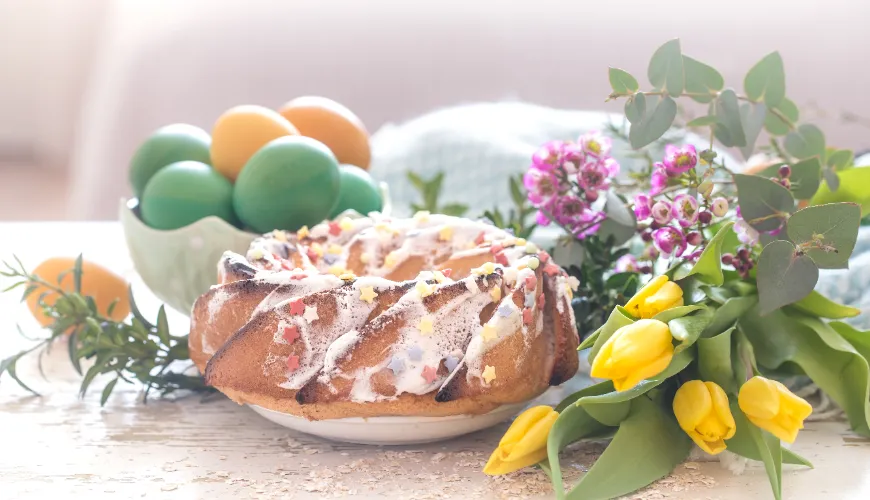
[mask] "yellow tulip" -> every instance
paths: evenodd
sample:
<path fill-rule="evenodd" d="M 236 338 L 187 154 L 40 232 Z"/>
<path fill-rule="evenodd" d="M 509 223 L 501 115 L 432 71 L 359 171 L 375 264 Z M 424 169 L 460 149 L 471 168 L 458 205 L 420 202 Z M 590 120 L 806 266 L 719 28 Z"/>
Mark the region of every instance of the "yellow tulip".
<path fill-rule="evenodd" d="M 723 389 L 715 383 L 692 380 L 684 384 L 677 390 L 673 402 L 673 410 L 680 426 L 698 446 L 706 452 L 714 455 L 726 450 L 725 440 L 732 438 L 736 430 L 736 424 L 730 410 L 728 398 Z"/>
<path fill-rule="evenodd" d="M 799 430 L 803 428 L 803 422 L 812 412 L 812 407 L 808 402 L 794 394 L 786 387 L 782 383 L 759 376 L 755 376 L 741 386 L 738 396 L 738 404 L 740 408 L 750 421 L 758 427 L 766 430 L 783 441 L 793 443 Z"/>
<path fill-rule="evenodd" d="M 591 369 L 591 376 L 596 378 L 611 379 L 617 392 L 630 389 L 643 380 L 656 375 L 665 370 L 672 360 L 674 352 L 670 330 L 665 322 L 649 319 L 642 319 L 638 321 L 620 328 L 605 342 L 593 361 Z"/>
<path fill-rule="evenodd" d="M 547 440 L 549 432 L 559 415 L 552 407 L 542 405 L 529 408 L 517 417 L 508 429 L 489 459 L 483 470 L 484 474 L 493 475 L 506 474 L 540 462 L 547 457 Z"/>
<path fill-rule="evenodd" d="M 664 275 L 660 275 L 653 279 L 631 298 L 624 308 L 636 318 L 651 318 L 663 311 L 669 309 L 683 305 L 683 290 L 675 283 L 669 281 L 668 277 Z"/>

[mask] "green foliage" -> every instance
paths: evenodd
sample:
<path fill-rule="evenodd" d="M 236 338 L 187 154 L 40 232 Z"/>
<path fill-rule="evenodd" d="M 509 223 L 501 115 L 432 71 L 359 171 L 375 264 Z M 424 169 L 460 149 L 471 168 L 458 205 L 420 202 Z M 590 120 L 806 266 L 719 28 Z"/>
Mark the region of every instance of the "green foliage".
<path fill-rule="evenodd" d="M 797 212 L 790 217 L 787 226 L 787 232 L 789 239 L 801 248 L 819 268 L 832 269 L 847 267 L 848 261 L 857 240 L 857 236 L 861 215 L 858 205 L 849 203 L 836 203 L 809 207 Z"/>
<path fill-rule="evenodd" d="M 733 89 L 724 89 L 718 96 L 715 101 L 715 111 L 717 118 L 717 123 L 715 127 L 716 138 L 724 145 L 728 147 L 739 147 L 746 146 L 747 140 L 741 119 L 740 107 L 736 94 Z"/>
<path fill-rule="evenodd" d="M 767 106 L 776 107 L 785 97 L 785 76 L 782 58 L 778 52 L 773 52 L 765 57 L 749 70 L 744 80 L 744 89 L 748 98 L 753 101 L 763 101 Z"/>
<path fill-rule="evenodd" d="M 407 178 L 418 192 L 422 199 L 422 203 L 412 203 L 411 206 L 412 211 L 428 211 L 432 213 L 438 213 L 455 216 L 462 216 L 468 211 L 468 206 L 460 203 L 454 203 L 440 204 L 439 200 L 443 186 L 444 172 L 438 172 L 429 180 L 424 179 L 412 171 L 407 171 Z"/>
<path fill-rule="evenodd" d="M 629 132 L 629 140 L 632 147 L 638 149 L 652 143 L 664 135 L 673 123 L 677 113 L 677 107 L 675 101 L 669 96 L 662 96 L 653 107 L 648 101 L 645 106 L 643 117 L 639 120 L 632 121 L 632 126 Z"/>
<path fill-rule="evenodd" d="M 619 246 L 627 242 L 636 234 L 637 228 L 637 222 L 633 210 L 629 208 L 628 204 L 624 198 L 611 191 L 606 192 L 606 199 L 604 210 L 607 217 L 600 224 L 597 236 L 604 240 L 610 240 L 612 245 Z"/>
<path fill-rule="evenodd" d="M 639 85 L 636 79 L 629 73 L 621 69 L 611 67 L 609 70 L 609 80 L 614 93 L 622 94 L 638 92 Z"/>
<path fill-rule="evenodd" d="M 723 89 L 724 85 L 724 80 L 721 74 L 717 70 L 706 64 L 684 55 L 683 58 L 683 65 L 685 77 L 685 90 L 693 100 L 702 103 L 708 103 L 712 101 L 716 93 Z"/>
<path fill-rule="evenodd" d="M 674 351 L 679 354 L 695 344 L 702 332 L 709 324 L 712 316 L 709 310 L 703 309 L 700 311 L 691 313 L 682 317 L 673 319 L 667 323 L 672 335 L 679 342 Z"/>
<path fill-rule="evenodd" d="M 617 392 L 615 391 L 599 395 L 591 395 L 585 396 L 577 400 L 575 404 L 585 406 L 600 404 L 612 404 L 626 402 L 648 393 L 663 384 L 670 378 L 681 372 L 689 366 L 695 358 L 695 353 L 693 349 L 687 349 L 675 354 L 668 367 L 661 373 L 653 377 L 644 380 L 634 387 L 625 391 Z"/>
<path fill-rule="evenodd" d="M 798 122 L 799 118 L 799 111 L 795 103 L 787 98 L 784 98 L 778 105 L 771 108 L 771 112 L 766 114 L 764 126 L 765 130 L 772 135 L 777 136 L 782 136 L 788 134 L 793 127 L 794 123 Z"/>
<path fill-rule="evenodd" d="M 523 238 L 529 238 L 535 226 L 529 222 L 529 218 L 535 213 L 536 209 L 529 204 L 522 187 L 522 174 L 518 174 L 517 176 L 509 177 L 509 182 L 510 194 L 514 207 L 508 211 L 506 216 L 497 208 L 485 211 L 483 216 L 491 221 L 495 226 L 512 231 L 515 236 Z"/>
<path fill-rule="evenodd" d="M 794 303 L 793 307 L 812 316 L 831 319 L 841 319 L 858 316 L 861 312 L 860 309 L 840 304 L 829 299 L 814 290 L 806 297 Z"/>
<path fill-rule="evenodd" d="M 777 230 L 794 209 L 794 199 L 789 190 L 777 183 L 767 178 L 752 175 L 736 174 L 734 178 L 738 192 L 738 202 L 744 219 L 759 232 Z"/>
<path fill-rule="evenodd" d="M 674 39 L 667 42 L 658 49 L 656 51 L 651 58 L 648 69 L 648 77 L 650 82 L 656 89 L 663 90 L 672 96 L 678 96 L 682 93 L 684 84 L 683 58 L 682 57 L 679 39 Z"/>
<path fill-rule="evenodd" d="M 57 294 L 57 301 L 51 306 L 40 299 L 40 306 L 53 321 L 48 327 L 49 335 L 39 340 L 35 346 L 0 361 L 0 376 L 7 374 L 23 388 L 34 394 L 39 395 L 19 379 L 16 372 L 16 364 L 26 353 L 47 349 L 57 340 L 71 331 L 66 341 L 71 363 L 78 373 L 82 375 L 81 360 L 92 360 L 93 364 L 83 375 L 79 391 L 83 398 L 94 379 L 100 374 L 115 374 L 114 378 L 103 387 L 100 402 L 104 406 L 119 380 L 130 383 L 135 380 L 145 385 L 143 402 L 153 388 L 163 396 L 183 389 L 198 392 L 211 390 L 198 375 L 188 375 L 168 369 L 173 363 L 189 361 L 188 336 L 175 336 L 170 333 L 163 308 L 158 315 L 157 326 L 142 317 L 131 294 L 130 300 L 133 319 L 129 322 L 117 322 L 99 313 L 93 298 L 81 294 L 82 259 L 80 255 L 71 271 L 74 277 L 74 292 L 67 292 L 57 286 L 27 272 L 16 258 L 16 266 L 4 262 L 5 269 L 0 274 L 17 281 L 13 287 L 36 284 L 47 287 Z M 34 286 L 27 286 L 25 296 L 33 291 Z"/>
<path fill-rule="evenodd" d="M 639 123 L 644 118 L 646 111 L 646 99 L 644 93 L 638 92 L 629 97 L 626 102 L 624 112 L 627 119 L 632 124 Z"/>
<path fill-rule="evenodd" d="M 781 500 L 782 474 L 781 470 L 783 458 L 781 444 L 777 438 L 751 424 L 733 399 L 731 405 L 731 412 L 735 420 L 737 431 L 732 439 L 728 440 L 728 446 L 731 450 L 733 442 L 734 449 L 744 451 L 745 455 L 750 455 L 764 464 L 773 493 L 776 500 Z M 734 451 L 739 454 L 739 451 Z"/>
<path fill-rule="evenodd" d="M 784 240 L 778 240 L 770 243 L 764 248 L 759 259 L 756 279 L 759 293 L 762 314 L 767 314 L 781 307 L 802 299 L 811 293 L 819 277 L 819 269 L 810 257 L 803 253 L 798 251 L 792 243 Z"/>
<path fill-rule="evenodd" d="M 714 237 L 710 239 L 696 263 L 685 274 L 676 279 L 681 279 L 689 276 L 696 275 L 699 280 L 705 283 L 716 286 L 721 286 L 724 282 L 724 276 L 721 265 L 722 246 L 728 234 L 732 233 L 733 221 L 730 221 L 720 226 Z"/>
<path fill-rule="evenodd" d="M 762 103 L 756 103 L 751 102 L 740 105 L 740 120 L 745 136 L 746 142 L 744 146 L 740 148 L 741 153 L 745 160 L 752 156 L 757 139 L 763 127 L 767 113 L 767 107 Z"/>
<path fill-rule="evenodd" d="M 823 159 L 825 155 L 825 138 L 823 133 L 817 126 L 810 124 L 802 124 L 787 134 L 784 141 L 784 148 L 789 154 L 798 159 L 805 159 L 815 156 Z"/>
<path fill-rule="evenodd" d="M 727 392 L 735 393 L 739 388 L 732 364 L 732 334 L 734 328 L 733 326 L 712 337 L 702 338 L 697 341 L 699 375 L 703 381 L 711 381 L 717 384 Z"/>

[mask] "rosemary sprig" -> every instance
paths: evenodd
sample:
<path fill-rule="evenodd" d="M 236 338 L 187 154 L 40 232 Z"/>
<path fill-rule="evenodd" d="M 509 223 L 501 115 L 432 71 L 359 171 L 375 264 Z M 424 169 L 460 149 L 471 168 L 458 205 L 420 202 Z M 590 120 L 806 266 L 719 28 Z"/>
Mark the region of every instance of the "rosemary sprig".
<path fill-rule="evenodd" d="M 192 367 L 189 363 L 188 335 L 179 336 L 170 334 L 164 306 L 159 311 L 155 325 L 142 316 L 130 292 L 132 319 L 128 322 L 117 322 L 101 314 L 97 309 L 94 298 L 81 294 L 82 260 L 80 255 L 73 268 L 59 276 L 56 284 L 49 283 L 40 277 L 28 272 L 16 256 L 13 263 L 4 262 L 0 274 L 15 281 L 2 292 L 24 287 L 22 302 L 41 287 L 51 291 L 42 293 L 38 299 L 39 306 L 52 321 L 47 327 L 48 335 L 37 338 L 25 337 L 37 343 L 33 346 L 0 361 L 0 379 L 5 373 L 27 391 L 39 395 L 19 378 L 16 368 L 17 363 L 23 356 L 38 350 L 40 371 L 42 354 L 61 338 L 65 337 L 71 365 L 82 377 L 79 393 L 83 398 L 95 378 L 102 374 L 115 374 L 114 378 L 102 388 L 101 405 L 105 404 L 118 382 L 142 383 L 145 387 L 141 401 L 146 401 L 152 389 L 162 396 L 181 390 L 199 392 L 212 391 L 199 375 L 185 374 Z M 67 273 L 72 273 L 74 278 L 74 292 L 69 292 L 58 286 Z M 86 371 L 82 369 L 82 360 L 93 360 L 93 364 Z M 53 304 L 46 303 L 44 299 L 50 293 L 57 297 Z M 188 361 L 185 369 L 179 371 L 174 367 Z M 110 316 L 114 306 L 114 302 L 107 312 Z"/>

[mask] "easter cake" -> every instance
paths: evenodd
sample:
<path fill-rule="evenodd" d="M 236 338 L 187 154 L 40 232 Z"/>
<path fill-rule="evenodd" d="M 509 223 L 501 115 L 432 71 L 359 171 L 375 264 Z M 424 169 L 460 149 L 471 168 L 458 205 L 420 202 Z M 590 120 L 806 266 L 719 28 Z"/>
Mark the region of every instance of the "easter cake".
<path fill-rule="evenodd" d="M 240 404 L 251 404 L 311 419 L 397 415 L 437 416 L 485 413 L 505 404 L 527 401 L 572 377 L 578 368 L 578 336 L 570 303 L 572 288 L 578 284 L 536 246 L 487 223 L 421 212 L 409 219 L 392 219 L 373 212 L 369 217 L 326 222 L 294 232 L 274 231 L 254 241 L 245 256 L 227 252 L 219 265 L 220 283 L 198 299 L 192 310 L 189 353 L 209 383 Z"/>

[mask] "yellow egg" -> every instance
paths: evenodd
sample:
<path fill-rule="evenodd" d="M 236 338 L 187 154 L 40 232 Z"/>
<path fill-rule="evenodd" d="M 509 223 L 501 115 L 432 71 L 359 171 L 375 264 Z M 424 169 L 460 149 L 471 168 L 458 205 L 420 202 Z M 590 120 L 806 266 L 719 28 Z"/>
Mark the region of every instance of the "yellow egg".
<path fill-rule="evenodd" d="M 281 107 L 278 112 L 296 127 L 301 135 L 313 138 L 328 146 L 340 163 L 354 165 L 367 170 L 370 163 L 371 155 L 368 134 L 361 120 L 346 107 L 328 98 L 312 96 L 306 96 L 292 100 Z"/>
<path fill-rule="evenodd" d="M 122 277 L 107 269 L 93 262 L 83 261 L 82 266 L 82 295 L 93 297 L 99 313 L 107 316 L 109 304 L 118 299 L 110 318 L 114 321 L 122 321 L 130 312 L 130 306 L 128 294 L 128 284 Z M 38 276 L 48 283 L 57 286 L 65 291 L 74 291 L 74 278 L 71 271 L 75 264 L 75 259 L 67 257 L 56 257 L 48 259 L 37 266 L 32 273 Z M 41 325 L 46 326 L 52 323 L 52 318 L 45 316 L 38 304 L 40 295 L 47 292 L 43 299 L 46 304 L 54 304 L 58 296 L 57 292 L 52 291 L 43 285 L 39 285 L 27 298 L 27 305 L 34 317 Z M 65 272 L 64 276 L 58 285 L 58 277 Z"/>
<path fill-rule="evenodd" d="M 264 107 L 252 105 L 245 105 L 232 108 L 219 117 L 212 131 L 212 139 L 210 153 L 213 168 L 232 181 L 236 179 L 249 158 L 268 142 L 280 137 L 299 134 L 298 130 L 277 112 Z"/>

